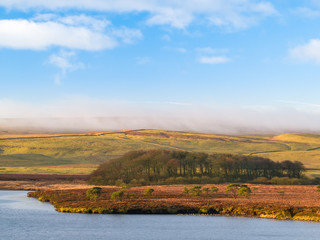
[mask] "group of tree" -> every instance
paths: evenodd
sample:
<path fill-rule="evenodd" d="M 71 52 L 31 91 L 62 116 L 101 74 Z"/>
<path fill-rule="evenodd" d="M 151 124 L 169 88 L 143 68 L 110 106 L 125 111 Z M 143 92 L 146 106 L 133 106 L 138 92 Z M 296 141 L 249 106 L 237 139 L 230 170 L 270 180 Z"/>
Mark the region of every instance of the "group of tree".
<path fill-rule="evenodd" d="M 132 183 L 149 184 L 164 184 L 170 182 L 167 180 L 172 179 L 171 183 L 180 183 L 179 180 L 183 180 L 183 183 L 196 183 L 196 180 L 207 179 L 209 184 L 211 179 L 223 179 L 223 181 L 242 181 L 244 182 L 263 177 L 269 179 L 276 177 L 298 178 L 302 178 L 302 173 L 305 169 L 303 164 L 297 161 L 293 162 L 291 161 L 275 162 L 267 158 L 252 156 L 225 154 L 211 154 L 182 151 L 154 150 L 148 151 L 132 151 L 117 159 L 111 160 L 100 165 L 98 169 L 91 174 L 89 183 L 99 185 L 113 185 L 118 181 L 128 184 Z"/>

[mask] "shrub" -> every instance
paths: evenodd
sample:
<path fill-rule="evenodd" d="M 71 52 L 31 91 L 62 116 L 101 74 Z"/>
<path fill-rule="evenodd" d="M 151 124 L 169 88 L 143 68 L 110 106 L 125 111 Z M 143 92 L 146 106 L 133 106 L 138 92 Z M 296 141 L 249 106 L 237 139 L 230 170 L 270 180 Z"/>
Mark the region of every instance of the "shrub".
<path fill-rule="evenodd" d="M 131 187 L 132 186 L 136 186 L 140 185 L 136 179 L 132 179 L 130 182 Z"/>
<path fill-rule="evenodd" d="M 201 190 L 201 186 L 194 186 L 193 188 L 189 189 L 189 194 L 193 196 L 200 196 L 202 192 Z"/>
<path fill-rule="evenodd" d="M 99 187 L 94 187 L 92 188 L 87 190 L 86 193 L 87 198 L 91 200 L 95 200 L 101 196 L 102 189 Z"/>
<path fill-rule="evenodd" d="M 224 179 L 220 177 L 215 177 L 211 178 L 211 183 L 216 184 L 225 182 L 225 179 Z"/>
<path fill-rule="evenodd" d="M 47 197 L 43 196 L 40 196 L 38 199 L 39 201 L 44 202 L 49 202 L 50 201 Z"/>
<path fill-rule="evenodd" d="M 174 184 L 175 182 L 175 178 L 174 177 L 170 177 L 165 180 L 166 184 Z"/>
<path fill-rule="evenodd" d="M 118 191 L 116 191 L 111 194 L 111 200 L 121 200 L 122 199 L 124 195 L 124 191 L 120 190 Z"/>
<path fill-rule="evenodd" d="M 249 187 L 246 185 L 241 185 L 239 189 L 238 190 L 237 194 L 238 196 L 242 196 L 249 197 L 252 191 L 251 191 L 250 187 Z"/>
<path fill-rule="evenodd" d="M 201 179 L 201 183 L 205 184 L 209 184 L 213 181 L 212 180 L 210 177 L 206 176 L 202 176 Z"/>
<path fill-rule="evenodd" d="M 235 198 L 237 197 L 237 193 L 240 187 L 240 185 L 238 184 L 229 184 L 226 189 L 226 193 L 229 193 L 230 192 L 233 196 Z"/>
<path fill-rule="evenodd" d="M 152 194 L 154 191 L 155 190 L 151 188 L 147 188 L 146 190 L 145 188 L 144 195 L 148 196 L 152 195 Z"/>
<path fill-rule="evenodd" d="M 269 183 L 270 181 L 268 178 L 264 177 L 257 177 L 259 178 L 255 178 L 252 182 L 256 183 L 260 183 L 265 184 Z"/>
<path fill-rule="evenodd" d="M 214 185 L 211 189 L 211 192 L 215 193 L 219 191 L 220 190 L 216 187 Z"/>
<path fill-rule="evenodd" d="M 119 180 L 116 180 L 115 184 L 116 186 L 120 186 L 120 187 L 124 185 L 125 185 L 125 184 L 122 179 L 117 179 Z"/>
<path fill-rule="evenodd" d="M 201 179 L 199 177 L 195 176 L 193 177 L 192 178 L 192 183 L 197 184 L 201 183 Z"/>
<path fill-rule="evenodd" d="M 186 179 L 183 177 L 176 177 L 175 180 L 176 185 L 177 184 L 181 184 L 186 183 Z"/>
<path fill-rule="evenodd" d="M 184 187 L 184 189 L 183 193 L 188 194 L 189 193 L 189 189 L 186 187 Z"/>
<path fill-rule="evenodd" d="M 281 177 L 274 177 L 271 179 L 271 183 L 273 184 L 282 185 L 301 185 L 302 183 L 302 181 L 301 180 L 297 178 Z"/>
<path fill-rule="evenodd" d="M 317 191 L 320 192 L 320 185 L 317 186 Z"/>

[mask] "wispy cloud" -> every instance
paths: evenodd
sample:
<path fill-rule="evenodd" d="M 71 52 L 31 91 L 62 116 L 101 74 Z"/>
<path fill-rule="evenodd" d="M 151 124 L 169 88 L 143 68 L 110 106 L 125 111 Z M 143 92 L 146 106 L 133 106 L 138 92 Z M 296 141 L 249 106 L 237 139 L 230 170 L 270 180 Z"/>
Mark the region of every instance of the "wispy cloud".
<path fill-rule="evenodd" d="M 289 50 L 289 58 L 294 61 L 301 62 L 312 62 L 318 64 L 320 64 L 320 39 L 311 39 L 307 44 L 301 45 L 296 47 Z"/>
<path fill-rule="evenodd" d="M 293 14 L 297 16 L 308 18 L 315 18 L 320 17 L 320 10 L 318 9 L 313 9 L 306 7 L 300 7 L 298 8 L 297 8 L 293 10 L 292 11 Z"/>
<path fill-rule="evenodd" d="M 212 56 L 208 57 L 206 56 L 202 56 L 197 59 L 198 62 L 202 64 L 218 64 L 227 63 L 231 61 L 231 59 L 223 56 Z"/>
<path fill-rule="evenodd" d="M 305 102 L 297 101 L 280 100 L 276 100 L 275 102 L 277 102 L 291 105 L 297 107 L 295 108 L 300 108 L 302 106 L 305 110 L 305 106 L 306 108 L 307 106 L 309 111 L 313 109 L 318 109 L 316 110 L 320 111 L 320 104 L 314 103 Z"/>
<path fill-rule="evenodd" d="M 199 57 L 197 57 L 196 61 L 202 64 L 221 64 L 229 62 L 233 60 L 231 58 L 226 56 L 226 52 L 227 53 L 230 51 L 227 49 L 218 48 L 206 47 L 199 47 L 195 49 L 196 52 Z"/>
<path fill-rule="evenodd" d="M 146 18 L 146 23 L 150 25 L 161 25 L 165 24 L 173 27 L 182 29 L 188 26 L 199 18 L 207 20 L 205 22 L 219 26 L 237 29 L 244 29 L 260 22 L 263 18 L 277 14 L 277 12 L 270 1 L 252 0 L 206 0 L 202 1 L 196 0 L 177 0 L 173 1 L 153 0 L 99 0 L 84 1 L 74 0 L 60 0 L 50 1 L 28 0 L 0 0 L 0 6 L 7 8 L 8 10 L 15 9 L 23 10 L 38 9 L 52 10 L 56 11 L 59 10 L 72 9 L 92 11 L 125 13 L 130 12 L 146 12 L 150 15 Z"/>
<path fill-rule="evenodd" d="M 122 40 L 123 42 L 127 44 L 131 44 L 135 42 L 137 40 L 139 40 L 143 38 L 143 36 L 140 30 L 136 29 L 130 29 L 126 27 L 123 26 L 123 27 L 117 29 L 113 29 L 111 32 L 111 35 Z"/>
<path fill-rule="evenodd" d="M 67 72 L 74 71 L 78 69 L 82 69 L 84 68 L 84 64 L 75 60 L 76 55 L 75 52 L 61 51 L 57 54 L 53 54 L 49 57 L 48 62 L 48 63 L 53 65 L 59 68 L 60 72 L 56 74 L 55 79 L 55 83 L 60 86 L 62 79 L 66 77 Z"/>
<path fill-rule="evenodd" d="M 209 15 L 208 18 L 209 22 L 214 25 L 221 27 L 225 27 L 229 30 L 238 30 L 245 29 L 251 26 L 257 25 L 262 19 L 268 16 L 277 15 L 277 11 L 270 2 L 262 1 L 255 2 L 251 1 L 228 1 L 227 4 L 223 4 L 226 2 L 218 1 L 221 5 L 221 11 L 216 12 L 216 14 Z"/>
<path fill-rule="evenodd" d="M 103 32 L 106 28 L 106 27 L 111 25 L 111 22 L 103 18 L 99 17 L 93 17 L 82 14 L 78 15 L 64 16 L 60 16 L 56 14 L 52 14 L 48 13 L 50 14 L 39 14 L 35 16 L 35 17 L 31 19 L 37 22 L 42 21 L 46 22 L 49 21 L 61 23 L 69 26 L 73 26 L 77 27 L 81 26 L 84 27 L 84 26 L 94 30 L 94 31 Z"/>
<path fill-rule="evenodd" d="M 166 46 L 162 48 L 165 50 L 181 53 L 187 53 L 188 51 L 186 48 L 182 47 L 174 47 Z"/>
<path fill-rule="evenodd" d="M 198 53 L 202 54 L 200 53 L 204 54 L 202 53 L 209 54 L 220 54 L 228 52 L 230 50 L 226 49 L 215 48 L 209 47 L 200 47 L 195 49 Z"/>
<path fill-rule="evenodd" d="M 187 53 L 187 49 L 186 48 L 178 47 L 180 48 L 176 48 L 176 52 L 177 51 L 181 53 Z"/>

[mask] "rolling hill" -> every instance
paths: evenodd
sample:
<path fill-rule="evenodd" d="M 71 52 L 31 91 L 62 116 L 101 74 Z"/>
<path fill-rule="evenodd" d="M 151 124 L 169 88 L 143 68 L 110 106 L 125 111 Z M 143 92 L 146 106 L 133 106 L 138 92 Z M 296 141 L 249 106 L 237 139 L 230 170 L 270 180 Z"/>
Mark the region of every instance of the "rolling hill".
<path fill-rule="evenodd" d="M 260 156 L 269 158 L 275 161 L 291 160 L 303 162 L 312 174 L 316 174 L 320 168 L 320 135 L 296 133 L 291 133 L 274 136 L 250 136 L 222 135 L 199 133 L 179 132 L 159 130 L 133 130 L 129 131 L 98 132 L 77 134 L 4 134 L 0 135 L 0 173 L 12 173 L 16 172 L 20 173 L 74 173 L 83 174 L 88 173 L 94 169 L 99 164 L 106 161 L 120 156 L 129 151 L 143 149 L 143 150 L 154 149 L 181 150 L 210 153 L 228 153 Z"/>

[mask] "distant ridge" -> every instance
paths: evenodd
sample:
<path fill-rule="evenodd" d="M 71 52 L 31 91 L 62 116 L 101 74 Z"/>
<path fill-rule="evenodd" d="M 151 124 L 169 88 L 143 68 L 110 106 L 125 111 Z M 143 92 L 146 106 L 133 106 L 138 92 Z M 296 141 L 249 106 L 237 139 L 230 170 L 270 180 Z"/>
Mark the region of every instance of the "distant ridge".
<path fill-rule="evenodd" d="M 193 122 L 185 122 L 181 119 L 167 118 L 160 118 L 162 119 L 143 117 L 124 117 L 109 117 L 65 118 L 0 118 L 0 134 L 64 134 L 90 132 L 110 131 L 138 129 L 153 129 L 158 130 L 165 129 L 171 131 L 178 131 L 219 134 L 240 135 L 260 135 L 271 136 L 288 133 L 289 132 L 295 132 L 298 130 L 292 129 L 275 129 L 268 127 L 256 127 L 245 125 L 234 125 L 230 123 L 213 122 L 209 125 L 200 123 L 196 124 Z M 320 132 L 306 130 L 299 130 L 298 132 L 313 134 L 320 134 Z"/>

